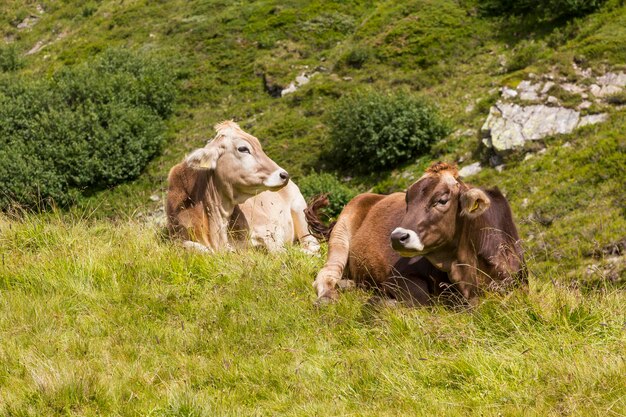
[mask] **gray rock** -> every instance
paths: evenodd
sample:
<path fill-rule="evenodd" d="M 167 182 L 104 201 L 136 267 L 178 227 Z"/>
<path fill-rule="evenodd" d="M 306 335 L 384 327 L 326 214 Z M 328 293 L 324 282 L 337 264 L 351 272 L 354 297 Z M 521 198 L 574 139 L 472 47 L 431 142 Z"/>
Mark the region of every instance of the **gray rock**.
<path fill-rule="evenodd" d="M 608 117 L 608 113 L 599 113 L 601 114 L 596 114 L 584 116 L 581 118 L 577 126 L 578 127 L 582 127 L 587 125 L 591 125 L 599 123 L 606 121 Z"/>
<path fill-rule="evenodd" d="M 541 94 L 547 94 L 548 92 L 555 84 L 553 81 L 547 81 L 544 85 L 541 91 Z"/>
<path fill-rule="evenodd" d="M 581 94 L 585 92 L 584 88 L 572 83 L 564 83 L 559 86 L 564 90 L 574 94 Z"/>
<path fill-rule="evenodd" d="M 538 92 L 541 86 L 540 84 L 534 84 L 529 81 L 521 81 L 517 87 L 517 91 L 519 92 L 520 99 L 527 101 L 534 101 L 539 100 Z"/>
<path fill-rule="evenodd" d="M 288 87 L 287 87 L 281 91 L 281 97 L 283 97 L 288 94 L 290 94 L 294 92 L 298 89 L 294 82 L 290 83 Z"/>
<path fill-rule="evenodd" d="M 552 96 L 548 96 L 546 100 L 546 103 L 554 105 L 559 105 L 560 103 L 558 99 L 556 97 Z"/>
<path fill-rule="evenodd" d="M 502 98 L 507 99 L 517 97 L 518 93 L 516 90 L 508 88 L 509 87 L 504 86 L 501 90 L 501 94 Z"/>
<path fill-rule="evenodd" d="M 24 20 L 17 25 L 17 29 L 27 29 L 32 27 L 38 22 L 39 18 L 40 17 L 36 16 L 30 15 L 32 16 L 27 16 Z"/>
<path fill-rule="evenodd" d="M 295 80 L 299 87 L 300 86 L 310 83 L 310 78 L 305 75 L 304 73 L 298 76 L 297 76 Z"/>
<path fill-rule="evenodd" d="M 311 78 L 317 74 L 316 71 L 308 76 L 305 71 L 295 78 L 295 81 L 290 83 L 288 86 L 281 91 L 281 98 L 288 94 L 290 94 L 296 91 L 301 87 L 309 83 Z"/>
<path fill-rule="evenodd" d="M 596 97 L 603 98 L 620 92 L 626 85 L 626 73 L 621 72 L 619 73 L 613 73 L 609 72 L 601 76 L 596 79 L 596 84 L 592 84 L 590 87 L 590 92 Z"/>
<path fill-rule="evenodd" d="M 626 87 L 626 73 L 621 72 L 619 73 L 613 73 L 609 72 L 597 78 L 598 83 L 605 86 L 610 85 L 621 87 Z"/>
<path fill-rule="evenodd" d="M 589 101 L 586 100 L 582 102 L 576 107 L 579 110 L 587 109 L 591 107 L 593 103 Z"/>
<path fill-rule="evenodd" d="M 149 197 L 150 201 L 156 202 L 160 200 L 160 196 L 156 194 L 154 194 Z"/>
<path fill-rule="evenodd" d="M 522 147 L 526 141 L 537 140 L 550 135 L 569 133 L 576 127 L 579 121 L 579 115 L 577 111 L 561 107 L 551 107 L 543 105 L 520 106 L 516 104 L 498 102 L 491 109 L 488 117 L 481 129 L 484 144 L 498 152 L 503 152 Z"/>
<path fill-rule="evenodd" d="M 459 175 L 464 178 L 479 173 L 482 169 L 482 168 L 479 162 L 475 162 L 475 163 L 465 166 L 458 171 Z"/>

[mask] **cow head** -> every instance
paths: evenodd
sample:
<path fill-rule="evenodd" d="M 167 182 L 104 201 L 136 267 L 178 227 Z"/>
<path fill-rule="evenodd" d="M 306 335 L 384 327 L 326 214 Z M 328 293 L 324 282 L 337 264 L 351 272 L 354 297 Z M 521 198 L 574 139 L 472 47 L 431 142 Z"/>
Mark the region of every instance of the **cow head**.
<path fill-rule="evenodd" d="M 490 207 L 490 199 L 481 189 L 470 188 L 459 180 L 456 168 L 444 163 L 437 163 L 432 165 L 422 177 L 409 188 L 406 194 L 407 210 L 399 226 L 391 234 L 392 248 L 402 256 L 411 257 L 418 255 L 426 255 L 445 248 L 454 242 L 457 229 L 457 218 L 462 217 L 473 219 L 483 214 Z"/>
<path fill-rule="evenodd" d="M 289 180 L 289 174 L 265 154 L 258 139 L 242 130 L 237 124 L 231 121 L 226 121 L 216 125 L 215 129 L 217 133 L 216 137 L 203 148 L 197 149 L 187 156 L 185 160 L 190 167 L 197 169 L 204 169 L 213 170 L 220 182 L 232 188 L 239 203 L 247 198 L 266 190 L 277 191 L 286 185 Z"/>

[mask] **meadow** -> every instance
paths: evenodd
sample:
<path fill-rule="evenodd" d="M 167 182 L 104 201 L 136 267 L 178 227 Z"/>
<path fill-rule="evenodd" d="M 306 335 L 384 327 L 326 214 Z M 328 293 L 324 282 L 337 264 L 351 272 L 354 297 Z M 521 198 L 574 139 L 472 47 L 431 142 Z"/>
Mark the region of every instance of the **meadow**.
<path fill-rule="evenodd" d="M 588 15 L 552 20 L 482 15 L 475 1 L 430 0 L 392 1 L 182 1 L 114 0 L 25 2 L 10 0 L 0 3 L 0 81 L 50 79 L 65 68 L 77 68 L 113 48 L 158 58 L 174 75 L 177 91 L 155 155 L 134 180 L 84 190 L 68 204 L 43 210 L 10 208 L 0 214 L 0 416 L 207 416 L 248 415 L 467 416 L 626 416 L 626 262 L 623 254 L 626 223 L 626 112 L 623 105 L 606 105 L 609 121 L 545 139 L 505 157 L 502 173 L 491 167 L 477 134 L 502 86 L 514 87 L 534 74 L 551 74 L 578 82 L 572 63 L 598 74 L 626 70 L 626 7 L 621 0 L 608 0 Z M 260 139 L 268 155 L 290 171 L 296 183 L 307 176 L 332 175 L 348 191 L 403 191 L 432 161 L 483 162 L 484 170 L 467 181 L 480 186 L 498 186 L 509 199 L 526 251 L 530 285 L 506 295 L 488 294 L 475 306 L 388 307 L 376 303 L 375 293 L 360 289 L 344 292 L 336 303 L 317 307 L 312 283 L 326 256 L 308 257 L 292 246 L 278 255 L 255 251 L 201 255 L 184 250 L 148 219 L 163 206 L 168 168 L 212 136 L 212 124 L 231 117 Z M 454 132 L 425 153 L 391 169 L 361 174 L 331 166 L 323 156 L 330 143 L 329 111 L 340 97 L 366 90 L 407 92 L 436 104 Z M 300 73 L 317 74 L 296 92 L 279 99 L 269 95 L 262 80 L 285 88 Z"/>
<path fill-rule="evenodd" d="M 527 292 L 520 290 L 506 296 L 489 295 L 475 308 L 436 306 L 418 309 L 381 307 L 371 301 L 372 294 L 359 290 L 343 293 L 337 304 L 315 307 L 311 283 L 324 258 L 307 257 L 294 247 L 277 256 L 251 252 L 207 256 L 188 252 L 134 220 L 105 222 L 84 216 L 69 217 L 52 213 L 45 216 L 27 216 L 16 222 L 3 216 L 0 330 L 0 414 L 9 416 L 94 415 L 212 416 L 217 415 L 537 415 L 622 415 L 626 412 L 624 292 L 611 286 L 586 292 L 564 284 L 558 274 L 533 275 Z"/>

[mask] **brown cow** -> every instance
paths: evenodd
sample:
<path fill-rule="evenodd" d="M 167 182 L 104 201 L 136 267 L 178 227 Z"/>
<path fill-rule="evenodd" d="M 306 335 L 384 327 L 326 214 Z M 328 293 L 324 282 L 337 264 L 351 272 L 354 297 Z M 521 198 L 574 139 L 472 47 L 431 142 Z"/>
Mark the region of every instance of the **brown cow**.
<path fill-rule="evenodd" d="M 526 280 L 526 271 L 518 236 L 507 201 L 497 189 L 483 190 L 464 184 L 459 178 L 456 168 L 444 163 L 436 163 L 405 193 L 396 193 L 388 196 L 365 194 L 356 197 L 344 208 L 330 236 L 328 260 L 313 282 L 320 300 L 337 298 L 336 285 L 342 277 L 358 281 L 371 281 L 393 296 L 419 304 L 428 303 L 434 295 L 438 295 L 447 284 L 453 284 L 468 300 L 474 298 L 482 290 Z"/>
<path fill-rule="evenodd" d="M 185 246 L 205 251 L 212 250 L 229 249 L 228 229 L 232 214 L 237 205 L 266 190 L 278 191 L 289 183 L 289 175 L 264 153 L 257 138 L 245 132 L 234 122 L 227 121 L 215 125 L 217 136 L 204 147 L 196 150 L 186 157 L 184 161 L 171 169 L 168 178 L 168 188 L 166 210 L 170 233 L 183 239 Z"/>

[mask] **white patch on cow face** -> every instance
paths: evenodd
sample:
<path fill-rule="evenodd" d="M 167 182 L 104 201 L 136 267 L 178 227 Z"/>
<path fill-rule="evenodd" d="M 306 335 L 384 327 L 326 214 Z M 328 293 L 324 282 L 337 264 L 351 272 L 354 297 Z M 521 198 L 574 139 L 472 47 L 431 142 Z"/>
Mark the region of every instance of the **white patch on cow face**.
<path fill-rule="evenodd" d="M 284 169 L 280 168 L 272 172 L 268 178 L 262 184 L 273 191 L 277 190 L 283 187 L 288 184 L 289 179 L 289 175 Z"/>
<path fill-rule="evenodd" d="M 391 241 L 393 249 L 402 256 L 407 257 L 412 257 L 421 254 L 424 249 L 424 246 L 416 232 L 405 228 L 397 227 L 391 234 Z"/>
<path fill-rule="evenodd" d="M 445 183 L 451 187 L 457 184 L 458 184 L 458 182 L 456 178 L 450 173 L 449 172 L 445 172 L 441 174 L 441 181 Z"/>

